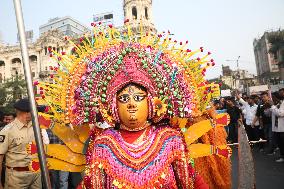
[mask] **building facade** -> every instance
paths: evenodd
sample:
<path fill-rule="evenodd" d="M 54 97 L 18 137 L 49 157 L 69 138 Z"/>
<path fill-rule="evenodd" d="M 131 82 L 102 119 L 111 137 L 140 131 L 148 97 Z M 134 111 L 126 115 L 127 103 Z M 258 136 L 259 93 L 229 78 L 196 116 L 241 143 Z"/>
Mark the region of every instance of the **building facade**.
<path fill-rule="evenodd" d="M 223 66 L 222 64 L 222 76 L 220 76 L 220 80 L 225 84 L 232 89 L 236 89 L 244 93 L 248 93 L 249 87 L 253 86 L 258 85 L 258 81 L 256 76 L 252 74 L 251 74 L 246 70 L 240 70 L 242 69 L 235 70 L 231 70 L 229 66 Z"/>
<path fill-rule="evenodd" d="M 140 27 L 142 26 L 144 32 L 153 33 L 157 33 L 157 31 L 154 25 L 153 17 L 152 12 L 152 0 L 124 0 L 123 6 L 124 12 L 124 16 L 125 20 L 129 18 L 129 23 L 130 25 L 133 29 L 134 33 L 139 33 L 140 31 Z"/>
<path fill-rule="evenodd" d="M 48 49 L 52 49 L 59 53 L 63 52 L 70 53 L 72 47 L 64 40 L 64 36 L 70 36 L 73 38 L 80 36 L 84 33 L 90 33 L 88 28 L 71 17 L 65 17 L 61 18 L 56 18 L 52 19 L 46 24 L 40 26 L 40 37 L 34 42 L 28 42 L 28 50 L 30 58 L 31 72 L 34 80 L 43 80 L 48 79 L 49 74 L 53 72 L 51 67 L 57 66 L 57 62 L 50 58 Z M 124 0 L 123 6 L 125 19 L 129 19 L 129 23 L 135 32 L 140 32 L 141 22 L 145 32 L 150 32 L 157 33 L 153 23 L 152 12 L 152 0 Z M 19 44 L 11 45 L 6 45 L 0 42 L 0 84 L 17 75 L 24 75 L 20 45 Z M 104 20 L 112 22 L 113 20 L 113 13 L 104 13 L 96 16 L 99 20 L 103 16 Z"/>
<path fill-rule="evenodd" d="M 36 41 L 32 43 L 28 43 L 28 49 L 30 61 L 31 71 L 32 75 L 34 79 L 46 79 L 52 70 L 50 67 L 57 66 L 57 63 L 50 58 L 48 48 L 53 49 L 59 53 L 67 51 L 67 52 L 71 50 L 67 43 L 64 39 L 64 34 L 57 30 L 52 30 L 47 32 L 46 32 L 39 37 Z M 17 75 L 19 76 L 23 76 L 24 72 L 22 59 L 20 45 L 2 45 L 0 48 L 0 83 L 3 83 L 10 78 Z"/>
<path fill-rule="evenodd" d="M 255 58 L 257 73 L 259 80 L 260 83 L 265 84 L 275 84 L 279 82 L 280 78 L 280 76 L 278 64 L 277 60 L 274 58 L 273 54 L 269 53 L 270 46 L 271 46 L 268 41 L 268 38 L 269 32 L 265 32 L 263 36 L 259 39 L 255 39 L 253 43 L 254 49 Z"/>
<path fill-rule="evenodd" d="M 89 28 L 83 25 L 83 24 L 76 20 L 68 16 L 60 18 L 57 17 L 57 18 L 50 19 L 47 24 L 42 25 L 39 27 L 39 31 L 40 35 L 47 32 L 51 30 L 55 30 L 56 29 L 60 31 L 65 35 L 74 37 L 79 36 L 89 31 Z"/>

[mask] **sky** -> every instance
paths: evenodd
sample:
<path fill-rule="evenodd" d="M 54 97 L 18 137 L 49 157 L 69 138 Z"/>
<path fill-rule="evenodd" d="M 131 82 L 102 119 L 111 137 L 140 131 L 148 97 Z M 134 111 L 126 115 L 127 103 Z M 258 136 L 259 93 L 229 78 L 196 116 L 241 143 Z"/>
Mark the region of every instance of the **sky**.
<path fill-rule="evenodd" d="M 182 0 L 153 0 L 153 18 L 155 26 L 159 32 L 170 30 L 174 34 L 174 38 L 179 41 L 184 41 L 189 40 L 189 49 L 197 49 L 202 46 L 206 50 L 212 52 L 211 57 L 216 61 L 216 66 L 208 70 L 207 77 L 209 79 L 220 76 L 222 65 L 228 65 L 233 69 L 237 69 L 236 62 L 226 60 L 235 60 L 240 56 L 239 68 L 246 69 L 251 73 L 256 74 L 256 69 L 253 48 L 253 40 L 262 36 L 265 31 L 284 29 L 284 0 Z M 39 26 L 47 23 L 50 18 L 59 17 L 70 16 L 90 27 L 93 15 L 105 12 L 113 12 L 115 25 L 119 26 L 123 24 L 123 0 L 50 0 L 46 1 L 38 0 L 22 0 L 22 4 L 25 26 L 26 30 L 34 30 L 34 39 L 38 38 Z M 11 44 L 15 44 L 17 39 L 17 27 L 13 4 L 13 0 L 0 0 L 0 32 L 4 43 Z"/>

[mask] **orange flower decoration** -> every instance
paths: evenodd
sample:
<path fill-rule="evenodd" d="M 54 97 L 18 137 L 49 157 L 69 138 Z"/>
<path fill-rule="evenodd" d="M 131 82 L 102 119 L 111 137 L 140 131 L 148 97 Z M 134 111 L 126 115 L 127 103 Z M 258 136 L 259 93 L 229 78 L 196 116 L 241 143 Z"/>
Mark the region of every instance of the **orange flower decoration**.
<path fill-rule="evenodd" d="M 102 115 L 108 123 L 113 123 L 113 121 L 114 121 L 112 116 L 110 115 L 109 114 L 107 110 L 103 109 L 102 108 L 101 113 Z"/>

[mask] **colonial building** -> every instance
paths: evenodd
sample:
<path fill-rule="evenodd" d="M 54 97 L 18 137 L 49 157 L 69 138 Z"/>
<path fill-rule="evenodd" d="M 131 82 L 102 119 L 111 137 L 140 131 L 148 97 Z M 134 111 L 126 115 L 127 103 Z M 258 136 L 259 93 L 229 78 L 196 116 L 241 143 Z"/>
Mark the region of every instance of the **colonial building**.
<path fill-rule="evenodd" d="M 52 71 L 51 67 L 57 66 L 57 63 L 50 58 L 48 49 L 50 48 L 59 53 L 64 52 L 69 53 L 72 47 L 64 40 L 64 36 L 68 35 L 74 38 L 83 34 L 84 33 L 90 33 L 88 28 L 71 17 L 64 17 L 62 18 L 58 18 L 52 19 L 46 24 L 40 26 L 40 37 L 34 42 L 28 43 L 28 48 L 30 59 L 31 69 L 32 75 L 34 79 L 48 79 L 48 76 Z M 129 19 L 129 23 L 135 32 L 139 32 L 142 23 L 142 25 L 144 32 L 157 33 L 153 23 L 152 10 L 152 0 L 124 0 L 123 9 L 124 7 L 124 19 Z M 0 83 L 2 83 L 13 76 L 20 75 L 24 75 L 20 45 L 19 44 L 13 45 L 0 44 Z M 112 12 L 107 14 L 103 14 L 103 19 L 112 22 L 113 16 Z"/>
<path fill-rule="evenodd" d="M 275 59 L 274 58 L 273 54 L 269 53 L 270 46 L 271 46 L 268 41 L 269 32 L 265 32 L 263 36 L 259 39 L 255 39 L 253 43 L 254 49 L 255 59 L 257 71 L 258 78 L 260 83 L 267 84 L 267 83 L 274 84 L 279 82 L 280 76 L 278 64 L 277 60 Z"/>
<path fill-rule="evenodd" d="M 30 59 L 31 71 L 32 75 L 34 79 L 45 78 L 47 77 L 49 72 L 51 71 L 50 66 L 57 66 L 55 62 L 50 59 L 48 49 L 50 48 L 60 53 L 64 51 L 70 50 L 67 43 L 64 39 L 64 35 L 57 30 L 51 30 L 41 35 L 36 41 L 32 43 L 28 43 L 28 50 Z M 13 76 L 20 75 L 24 75 L 23 65 L 22 60 L 20 45 L 2 45 L 0 48 L 0 83 L 2 83 Z"/>
<path fill-rule="evenodd" d="M 154 25 L 152 11 L 152 0 L 124 0 L 123 8 L 124 10 L 124 18 L 129 20 L 130 25 L 133 29 L 134 33 L 140 31 L 140 27 L 142 26 L 144 32 L 154 33 L 158 33 Z"/>

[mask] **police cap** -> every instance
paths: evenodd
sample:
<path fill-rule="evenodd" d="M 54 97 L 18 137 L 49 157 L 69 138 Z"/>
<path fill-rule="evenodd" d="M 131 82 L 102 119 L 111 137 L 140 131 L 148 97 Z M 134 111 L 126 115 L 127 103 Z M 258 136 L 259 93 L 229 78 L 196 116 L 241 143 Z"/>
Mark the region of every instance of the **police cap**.
<path fill-rule="evenodd" d="M 14 108 L 21 111 L 26 112 L 30 112 L 31 108 L 30 110 L 30 104 L 29 99 L 25 98 L 23 99 L 18 100 L 14 105 Z"/>

